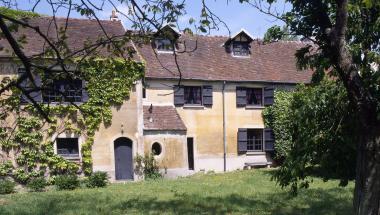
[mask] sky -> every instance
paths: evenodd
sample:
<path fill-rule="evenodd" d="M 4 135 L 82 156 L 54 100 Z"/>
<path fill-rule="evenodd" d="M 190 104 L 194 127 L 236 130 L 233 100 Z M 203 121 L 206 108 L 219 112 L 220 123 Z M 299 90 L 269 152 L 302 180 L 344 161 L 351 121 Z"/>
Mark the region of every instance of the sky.
<path fill-rule="evenodd" d="M 206 0 L 208 7 L 222 20 L 226 23 L 230 31 L 221 25 L 218 31 L 214 30 L 209 34 L 214 35 L 229 35 L 229 31 L 233 34 L 239 31 L 243 28 L 255 37 L 262 38 L 268 28 L 274 25 L 283 25 L 282 22 L 260 12 L 258 10 L 247 4 L 243 4 L 239 3 L 239 0 Z M 182 29 L 189 26 L 188 21 L 191 17 L 197 21 L 201 11 L 201 0 L 186 0 L 186 10 L 187 14 L 183 16 L 179 19 L 178 23 Z M 98 11 L 98 17 L 102 19 L 109 19 L 111 12 L 113 9 L 112 5 L 106 4 L 105 3 L 103 11 Z M 39 13 L 47 15 L 51 15 L 52 13 L 50 6 L 43 1 L 35 10 Z M 28 10 L 36 0 L 16 0 L 18 3 L 17 7 L 20 9 Z M 131 23 L 126 19 L 120 16 L 123 24 L 126 29 L 131 29 Z M 125 5 L 117 5 L 118 10 L 127 12 L 129 8 Z M 284 9 L 284 3 L 279 3 L 275 6 L 281 11 Z M 67 12 L 60 10 L 57 16 L 65 16 Z M 75 12 L 70 16 L 80 18 L 80 14 Z M 92 3 L 96 4 L 100 4 L 101 0 L 91 0 Z M 285 9 L 290 9 L 286 5 Z"/>

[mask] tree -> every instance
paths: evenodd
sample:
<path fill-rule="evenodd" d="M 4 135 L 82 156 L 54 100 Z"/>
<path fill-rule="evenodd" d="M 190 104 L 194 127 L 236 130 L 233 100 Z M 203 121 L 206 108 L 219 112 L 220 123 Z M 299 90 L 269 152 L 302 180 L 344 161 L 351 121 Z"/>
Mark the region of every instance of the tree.
<path fill-rule="evenodd" d="M 350 105 L 358 115 L 358 134 L 356 162 L 356 175 L 354 197 L 354 207 L 357 214 L 378 214 L 380 210 L 380 134 L 380 98 L 379 81 L 380 73 L 379 69 L 380 59 L 380 27 L 379 23 L 380 17 L 380 2 L 376 0 L 291 0 L 287 1 L 292 7 L 289 11 L 282 14 L 278 13 L 270 7 L 264 7 L 264 2 L 270 5 L 276 1 L 258 1 L 240 0 L 265 13 L 269 14 L 285 22 L 289 27 L 290 33 L 301 37 L 311 42 L 308 46 L 298 51 L 296 56 L 300 67 L 313 69 L 318 76 L 322 76 L 328 71 L 335 78 L 341 81 L 347 93 L 347 99 Z"/>
<path fill-rule="evenodd" d="M 310 42 L 306 47 L 299 50 L 296 56 L 300 67 L 313 69 L 317 77 L 323 77 L 327 70 L 335 78 L 340 80 L 346 91 L 350 107 L 358 114 L 358 121 L 359 125 L 357 146 L 356 183 L 354 197 L 354 204 L 357 214 L 378 214 L 380 209 L 380 123 L 379 104 L 380 94 L 379 85 L 380 73 L 378 68 L 380 63 L 380 26 L 379 22 L 380 4 L 379 0 L 287 0 L 286 3 L 292 6 L 290 10 L 280 14 L 272 5 L 277 0 L 238 0 L 242 3 L 248 4 L 265 13 L 284 21 L 289 28 L 289 34 L 301 37 L 301 40 L 306 40 Z M 129 13 L 118 12 L 132 22 L 134 28 L 139 30 L 139 36 L 143 37 L 154 31 L 160 30 L 164 23 L 175 23 L 181 15 L 185 14 L 185 1 L 160 0 L 156 1 L 147 0 L 140 2 L 132 0 L 101 0 L 97 5 L 89 0 L 40 1 L 36 0 L 31 11 L 43 1 L 52 7 L 53 17 L 57 10 L 64 8 L 67 12 L 68 18 L 73 10 L 83 15 L 98 20 L 97 13 L 102 10 L 105 3 L 113 5 L 117 2 L 124 4 L 130 8 Z M 31 71 L 31 67 L 42 67 L 33 63 L 29 57 L 25 55 L 20 47 L 20 41 L 15 41 L 11 31 L 15 29 L 14 24 L 38 30 L 35 26 L 29 26 L 23 21 L 0 12 L 0 27 L 3 36 L 12 46 L 12 50 L 27 70 L 21 78 L 9 80 L 0 86 L 0 96 L 14 86 L 30 99 L 33 90 L 25 89 L 19 84 L 28 78 L 36 86 Z M 196 25 L 190 20 L 200 32 L 206 33 L 224 23 L 207 6 L 204 0 L 202 0 L 201 15 Z M 64 33 L 58 39 L 59 43 L 52 43 L 48 38 L 46 41 L 55 61 L 54 64 L 64 68 L 60 50 L 55 46 L 65 41 Z M 119 38 L 107 38 L 101 42 L 107 44 L 120 55 L 120 49 Z M 17 6 L 17 0 L 1 0 L 7 6 Z M 44 117 L 49 119 L 44 110 L 34 101 L 34 105 Z M 50 67 L 43 67 L 42 70 L 49 72 Z M 276 31 L 277 39 L 281 39 L 281 35 Z M 124 41 L 128 41 L 128 38 L 124 37 Z M 177 73 L 181 76 L 179 69 Z"/>
<path fill-rule="evenodd" d="M 296 91 L 275 91 L 275 104 L 268 107 L 263 111 L 266 126 L 271 127 L 274 131 L 276 138 L 276 142 L 275 146 L 276 152 L 276 159 L 280 159 L 282 163 L 278 171 L 275 172 L 274 177 L 282 187 L 291 186 L 292 193 L 296 193 L 298 188 L 308 187 L 309 183 L 308 176 L 315 174 L 321 176 L 325 180 L 332 178 L 336 178 L 340 179 L 340 185 L 344 186 L 355 177 L 355 154 L 357 138 L 357 116 L 354 110 L 350 109 L 347 94 L 340 82 L 324 79 L 320 83 L 307 86 L 302 85 L 297 87 Z"/>

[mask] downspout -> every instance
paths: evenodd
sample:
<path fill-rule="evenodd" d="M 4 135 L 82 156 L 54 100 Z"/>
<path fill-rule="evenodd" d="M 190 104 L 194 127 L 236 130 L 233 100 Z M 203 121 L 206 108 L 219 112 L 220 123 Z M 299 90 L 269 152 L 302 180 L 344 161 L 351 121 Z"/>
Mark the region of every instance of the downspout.
<path fill-rule="evenodd" d="M 223 141 L 224 151 L 223 155 L 224 163 L 224 172 L 226 172 L 226 154 L 227 150 L 226 137 L 226 118 L 225 113 L 226 115 L 225 106 L 225 91 L 226 81 L 223 81 L 222 97 L 223 113 Z"/>

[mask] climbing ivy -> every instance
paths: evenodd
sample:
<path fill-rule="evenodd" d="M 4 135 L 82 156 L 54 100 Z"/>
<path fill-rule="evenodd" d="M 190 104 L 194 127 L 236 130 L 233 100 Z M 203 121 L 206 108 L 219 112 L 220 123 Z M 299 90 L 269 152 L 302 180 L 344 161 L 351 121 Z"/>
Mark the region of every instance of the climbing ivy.
<path fill-rule="evenodd" d="M 91 174 L 92 170 L 91 150 L 94 142 L 94 136 L 99 127 L 103 123 L 107 125 L 111 123 L 112 119 L 111 107 L 122 104 L 129 96 L 130 90 L 135 81 L 143 77 L 144 67 L 142 63 L 131 60 L 112 58 L 98 58 L 91 57 L 84 59 L 71 62 L 77 65 L 79 78 L 86 80 L 86 87 L 89 97 L 87 102 L 77 105 L 67 103 L 53 104 L 43 104 L 42 108 L 49 113 L 50 122 L 41 117 L 33 105 L 20 105 L 20 92 L 14 88 L 10 96 L 0 99 L 1 110 L 0 119 L 2 127 L 0 129 L 0 177 L 10 176 L 20 183 L 27 183 L 31 178 L 43 176 L 47 177 L 65 173 L 83 173 L 87 175 Z M 54 144 L 56 136 L 62 133 L 68 133 L 80 135 L 85 141 L 81 144 L 82 163 L 71 162 L 54 153 Z M 44 72 L 37 71 L 43 78 Z"/>

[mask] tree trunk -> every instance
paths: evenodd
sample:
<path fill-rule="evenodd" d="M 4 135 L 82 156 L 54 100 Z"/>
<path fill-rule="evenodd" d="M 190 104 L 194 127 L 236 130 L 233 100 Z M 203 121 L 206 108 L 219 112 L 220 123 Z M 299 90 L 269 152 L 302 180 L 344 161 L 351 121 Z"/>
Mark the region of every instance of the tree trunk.
<path fill-rule="evenodd" d="M 354 206 L 356 214 L 361 215 L 380 215 L 380 125 L 379 124 L 371 126 L 368 125 L 363 127 L 365 131 L 362 134 L 362 138 L 360 142 L 359 140 L 358 147 L 356 173 L 356 178 L 354 196 Z"/>

